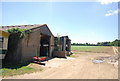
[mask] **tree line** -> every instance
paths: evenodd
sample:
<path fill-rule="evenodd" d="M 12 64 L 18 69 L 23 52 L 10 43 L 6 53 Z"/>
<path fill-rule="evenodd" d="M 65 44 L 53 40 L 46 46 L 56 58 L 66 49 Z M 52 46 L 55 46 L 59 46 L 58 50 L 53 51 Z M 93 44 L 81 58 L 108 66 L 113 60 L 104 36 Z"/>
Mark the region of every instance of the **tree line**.
<path fill-rule="evenodd" d="M 111 42 L 99 42 L 96 44 L 84 43 L 73 43 L 70 45 L 81 46 L 120 46 L 120 40 L 117 39 Z"/>

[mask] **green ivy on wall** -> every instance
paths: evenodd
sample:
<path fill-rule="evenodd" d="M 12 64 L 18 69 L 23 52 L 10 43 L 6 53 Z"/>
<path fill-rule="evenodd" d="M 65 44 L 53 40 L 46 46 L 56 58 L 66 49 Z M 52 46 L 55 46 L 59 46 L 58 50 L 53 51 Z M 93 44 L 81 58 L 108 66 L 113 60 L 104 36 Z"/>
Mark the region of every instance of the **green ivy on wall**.
<path fill-rule="evenodd" d="M 11 28 L 13 29 L 9 29 L 6 31 L 10 33 L 9 40 L 9 44 L 8 42 L 9 46 L 8 44 L 10 50 L 11 49 L 11 51 L 9 51 L 13 53 L 16 48 L 17 50 L 18 44 L 20 44 L 21 39 L 25 37 L 27 34 L 31 33 L 31 30 L 22 29 L 18 28 Z M 13 48 L 11 48 L 11 47 L 12 47 Z"/>
<path fill-rule="evenodd" d="M 22 39 L 21 38 L 25 37 L 25 35 L 30 33 L 32 31 L 29 30 L 17 28 L 14 28 L 6 30 L 11 34 L 15 34 L 17 36 L 14 36 L 18 39 Z"/>

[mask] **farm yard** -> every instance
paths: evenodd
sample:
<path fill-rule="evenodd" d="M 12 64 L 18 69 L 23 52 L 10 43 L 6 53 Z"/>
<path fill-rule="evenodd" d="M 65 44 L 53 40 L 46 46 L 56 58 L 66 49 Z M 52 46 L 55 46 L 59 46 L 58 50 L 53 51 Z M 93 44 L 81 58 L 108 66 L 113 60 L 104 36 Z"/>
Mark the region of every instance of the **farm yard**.
<path fill-rule="evenodd" d="M 114 47 L 108 46 L 109 47 L 105 46 L 71 46 L 72 51 L 73 53 L 70 57 L 64 58 L 54 58 L 48 61 L 45 61 L 46 65 L 44 66 L 42 66 L 35 64 L 35 66 L 44 68 L 43 71 L 40 71 L 28 74 L 20 75 L 5 77 L 3 78 L 6 79 L 118 79 L 118 70 L 117 61 L 113 62 L 113 58 L 110 57 L 113 57 L 115 54 L 115 52 L 113 48 Z M 99 62 L 95 60 L 101 60 L 101 59 L 105 61 Z M 34 64 L 33 65 L 34 67 Z"/>
<path fill-rule="evenodd" d="M 55 80 L 59 79 L 64 80 L 68 79 L 75 80 L 81 80 L 85 79 L 85 81 L 93 80 L 102 81 L 100 80 L 112 81 L 116 81 L 120 80 L 120 73 L 118 73 L 120 66 L 118 66 L 118 62 L 120 62 L 120 35 L 118 31 L 118 17 L 120 14 L 120 6 L 118 6 L 120 0 L 100 0 L 90 1 L 80 0 L 82 1 L 76 0 L 46 0 L 40 1 L 42 0 L 31 2 L 33 0 L 28 0 L 24 2 L 9 1 L 5 0 L 1 0 L 1 10 L 4 14 L 1 16 L 3 20 L 0 26 L 0 62 L 2 66 L 0 68 L 0 78 L 4 80 L 22 79 L 34 79 L 43 80 L 55 79 Z"/>

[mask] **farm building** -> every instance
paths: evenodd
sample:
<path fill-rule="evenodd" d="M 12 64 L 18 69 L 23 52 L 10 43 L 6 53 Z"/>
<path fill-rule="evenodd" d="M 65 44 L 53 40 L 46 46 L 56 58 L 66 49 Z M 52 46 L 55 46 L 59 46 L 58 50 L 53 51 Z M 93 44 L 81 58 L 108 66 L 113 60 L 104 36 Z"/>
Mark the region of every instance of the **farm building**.
<path fill-rule="evenodd" d="M 42 24 L 44 25 L 22 25 L 14 26 L 10 26 L 4 27 L 3 25 L 3 30 L 9 29 L 12 28 L 16 28 L 29 29 L 24 32 L 30 32 L 23 37 L 23 38 L 18 41 L 15 37 L 16 37 L 16 34 L 11 34 L 9 38 L 8 47 L 8 52 L 6 56 L 6 59 L 16 63 L 22 63 L 27 61 L 31 61 L 33 56 L 43 56 L 52 57 L 52 53 L 54 49 L 54 37 L 53 35 L 46 24 Z"/>
<path fill-rule="evenodd" d="M 58 50 L 60 51 L 54 51 L 53 56 L 56 57 L 65 57 L 70 55 L 71 53 L 71 41 L 68 36 L 63 36 L 59 38 L 59 47 L 58 45 L 59 49 Z M 57 40 L 57 37 L 55 37 L 55 40 Z"/>
<path fill-rule="evenodd" d="M 13 63 L 22 63 L 26 62 L 31 61 L 34 56 L 40 56 L 40 57 L 44 56 L 49 57 L 53 57 L 54 55 L 55 42 L 53 41 L 55 41 L 55 37 L 54 36 L 46 24 L 40 25 L 41 24 L 37 24 L 33 25 L 25 25 L 9 26 L 2 26 L 2 30 L 7 30 L 13 28 L 18 28 L 27 29 L 24 32 L 26 33 L 24 37 L 18 40 L 17 37 L 16 39 L 17 34 L 10 34 L 9 38 L 8 47 L 8 51 L 6 55 L 5 59 L 12 62 Z M 69 51 L 70 51 L 70 47 L 68 48 L 65 46 L 70 46 L 70 44 L 69 42 L 68 44 L 68 38 L 69 40 L 68 36 L 63 36 L 65 37 L 61 37 L 63 44 L 62 43 L 62 48 L 61 52 L 62 50 Z M 69 41 L 70 43 L 70 39 Z"/>
<path fill-rule="evenodd" d="M 70 52 L 71 50 L 71 41 L 68 36 L 63 36 L 61 37 L 62 47 L 62 51 L 66 51 Z"/>

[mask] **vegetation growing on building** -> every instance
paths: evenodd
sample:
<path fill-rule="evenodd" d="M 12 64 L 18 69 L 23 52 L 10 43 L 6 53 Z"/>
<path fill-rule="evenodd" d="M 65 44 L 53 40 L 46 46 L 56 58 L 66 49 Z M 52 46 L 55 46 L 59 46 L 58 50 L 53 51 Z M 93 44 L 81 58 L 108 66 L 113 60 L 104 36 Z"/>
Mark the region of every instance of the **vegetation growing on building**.
<path fill-rule="evenodd" d="M 30 30 L 23 29 L 17 28 L 14 28 L 6 30 L 11 34 L 15 34 L 17 39 L 19 39 L 23 38 L 26 34 L 30 33 Z"/>
<path fill-rule="evenodd" d="M 60 35 L 56 35 L 58 36 L 55 38 L 55 45 L 54 43 L 55 47 L 55 51 L 61 51 L 61 42 Z"/>
<path fill-rule="evenodd" d="M 20 43 L 19 43 L 23 37 L 24 37 L 31 32 L 30 31 L 30 30 L 23 29 L 17 28 L 13 28 L 11 29 L 5 30 L 10 33 L 9 39 L 8 42 L 8 53 L 12 54 L 16 51 L 14 50 L 18 51 L 16 49 L 18 48 L 18 44 L 22 44 Z M 11 47 L 12 45 L 12 49 Z"/>

